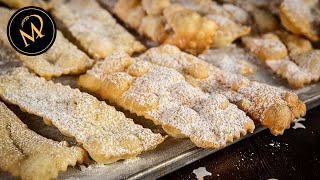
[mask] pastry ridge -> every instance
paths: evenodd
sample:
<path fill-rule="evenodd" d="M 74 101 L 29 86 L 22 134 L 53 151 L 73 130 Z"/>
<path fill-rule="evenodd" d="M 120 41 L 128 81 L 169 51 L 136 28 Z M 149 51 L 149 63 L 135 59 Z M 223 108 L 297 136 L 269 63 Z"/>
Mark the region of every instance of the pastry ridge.
<path fill-rule="evenodd" d="M 48 180 L 50 179 L 57 178 L 59 172 L 66 171 L 68 166 L 74 166 L 78 163 L 81 163 L 87 159 L 87 154 L 81 147 L 67 147 L 64 142 L 56 142 L 50 139 L 48 139 L 37 134 L 31 130 L 9 109 L 0 101 L 0 170 L 9 172 L 15 176 L 19 176 L 23 179 L 33 180 L 40 179 Z"/>
<path fill-rule="evenodd" d="M 295 118 L 305 115 L 306 111 L 305 104 L 301 102 L 296 94 L 279 88 L 256 82 L 250 81 L 245 77 L 222 71 L 218 68 L 196 57 L 181 51 L 176 47 L 171 45 L 163 45 L 163 46 L 152 48 L 147 51 L 139 57 L 151 63 L 175 69 L 176 70 L 184 75 L 189 83 L 201 89 L 205 92 L 212 93 L 220 93 L 226 96 L 230 102 L 237 104 L 239 108 L 246 112 L 252 119 L 261 123 L 270 129 L 271 133 L 275 135 L 282 134 L 286 128 L 287 130 Z M 187 67 L 195 63 L 205 64 L 203 65 L 208 68 L 208 77 L 203 79 L 198 78 L 189 74 L 185 69 Z"/>
<path fill-rule="evenodd" d="M 86 52 L 95 59 L 102 59 L 109 55 L 112 51 L 125 51 L 130 54 L 143 51 L 145 47 L 120 25 L 116 21 L 108 11 L 104 9 L 95 1 L 77 0 L 73 0 L 62 2 L 58 0 L 53 2 L 52 14 L 56 19 L 58 26 L 66 33 Z"/>
<path fill-rule="evenodd" d="M 193 86 L 186 82 L 184 76 L 172 69 L 155 65 L 137 58 L 133 58 L 123 52 L 118 52 L 111 55 L 103 61 L 99 62 L 90 70 L 84 75 L 80 76 L 78 83 L 81 87 L 130 111 L 151 120 L 157 125 L 161 125 L 164 130 L 170 135 L 177 138 L 190 138 L 193 143 L 200 147 L 207 148 L 217 148 L 225 146 L 227 142 L 240 138 L 240 134 L 244 135 L 254 130 L 254 123 L 245 113 L 229 102 L 226 97 L 220 94 L 214 94 L 210 95 Z M 188 71 L 201 79 L 207 75 L 203 72 L 196 71 L 197 68 L 206 69 L 200 65 L 190 67 Z"/>
<path fill-rule="evenodd" d="M 26 68 L 17 68 L 9 73 L 0 76 L 0 97 L 9 103 L 17 105 L 24 111 L 37 115 L 43 118 L 47 124 L 51 124 L 58 128 L 62 134 L 73 137 L 82 144 L 84 148 L 94 160 L 100 163 L 111 163 L 121 159 L 126 159 L 137 155 L 143 152 L 154 148 L 165 139 L 160 135 L 152 133 L 152 131 L 134 123 L 132 119 L 127 119 L 122 112 L 117 111 L 114 107 L 110 106 L 105 103 L 86 93 L 83 93 L 76 89 L 72 89 L 68 86 L 64 86 L 60 84 L 56 84 L 51 81 L 46 81 L 42 78 L 37 77 L 29 72 Z"/>

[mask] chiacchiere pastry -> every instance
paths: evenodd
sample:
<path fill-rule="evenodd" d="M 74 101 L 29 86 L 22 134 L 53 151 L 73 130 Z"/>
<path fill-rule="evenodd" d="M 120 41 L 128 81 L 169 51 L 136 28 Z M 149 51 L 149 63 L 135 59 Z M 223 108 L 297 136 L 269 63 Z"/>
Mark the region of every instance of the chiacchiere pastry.
<path fill-rule="evenodd" d="M 306 109 L 305 105 L 299 100 L 297 95 L 282 89 L 261 83 L 249 81 L 247 78 L 237 75 L 225 72 L 212 65 L 211 65 L 196 57 L 180 51 L 177 47 L 169 45 L 165 45 L 155 48 L 151 48 L 139 57 L 140 58 L 154 64 L 167 67 L 172 68 L 183 74 L 188 82 L 193 85 L 200 88 L 205 92 L 212 93 L 220 93 L 226 96 L 230 102 L 237 104 L 238 107 L 244 111 L 254 120 L 259 122 L 270 129 L 271 133 L 276 135 L 283 134 L 284 130 L 288 128 L 295 118 L 305 115 Z"/>
<path fill-rule="evenodd" d="M 113 13 L 128 25 L 143 35 L 158 43 L 168 43 L 173 44 L 190 53 L 195 54 L 200 53 L 209 48 L 217 27 L 216 23 L 190 9 L 187 8 L 178 3 L 171 3 L 170 0 L 134 0 L 130 1 L 122 0 L 116 0 L 118 1 L 114 4 L 107 1 L 100 1 L 110 8 Z"/>
<path fill-rule="evenodd" d="M 52 13 L 59 27 L 68 35 L 86 52 L 95 59 L 102 59 L 109 55 L 111 52 L 118 51 L 125 51 L 130 54 L 142 51 L 146 48 L 121 26 L 116 21 L 112 16 L 95 1 L 79 0 L 70 0 L 66 1 L 60 0 L 56 1 L 52 1 L 53 6 Z"/>
<path fill-rule="evenodd" d="M 236 74 L 249 75 L 253 75 L 251 74 L 255 73 L 256 69 L 252 63 L 250 63 L 250 59 L 255 58 L 244 49 L 239 47 L 234 44 L 214 49 L 210 49 L 204 53 L 199 55 L 200 58 L 217 67 L 224 71 Z"/>
<path fill-rule="evenodd" d="M 231 142 L 236 139 L 240 138 L 240 134 L 244 135 L 248 132 L 253 132 L 255 126 L 253 122 L 245 113 L 229 102 L 227 98 L 220 94 L 207 94 L 187 83 L 182 75 L 176 71 L 172 69 L 152 64 L 146 61 L 133 58 L 123 52 L 119 52 L 111 55 L 103 61 L 96 63 L 96 65 L 84 75 L 80 76 L 78 83 L 81 87 L 102 97 L 132 112 L 151 120 L 157 125 L 161 125 L 164 130 L 171 136 L 179 138 L 190 138 L 192 142 L 199 147 L 208 148 L 217 148 L 225 146 L 227 142 Z"/>
<path fill-rule="evenodd" d="M 3 3 L 8 6 L 8 7 L 17 9 L 22 8 L 28 6 L 35 6 L 40 7 L 46 10 L 48 10 L 52 7 L 51 6 L 50 2 L 47 2 L 43 0 L 0 0 L 1 3 Z"/>
<path fill-rule="evenodd" d="M 268 66 L 271 70 L 283 78 L 287 80 L 290 86 L 294 88 L 300 88 L 307 84 L 319 80 L 320 75 L 317 69 L 317 65 L 320 61 L 315 54 L 318 53 L 313 53 L 312 46 L 309 41 L 298 36 L 290 34 L 285 32 L 277 31 L 276 33 L 279 34 L 279 38 L 275 33 L 270 33 L 265 34 L 260 37 L 252 37 L 250 36 L 242 37 L 242 41 L 245 46 L 254 54 Z M 304 57 L 308 57 L 308 54 L 312 55 L 315 58 L 302 58 Z"/>
<path fill-rule="evenodd" d="M 69 137 L 74 137 L 78 142 L 82 144 L 84 148 L 95 161 L 99 163 L 111 163 L 121 159 L 125 159 L 137 156 L 140 153 L 154 148 L 165 139 L 159 134 L 152 133 L 152 131 L 134 123 L 132 119 L 127 119 L 122 112 L 117 111 L 114 107 L 110 106 L 87 93 L 83 93 L 76 89 L 72 89 L 68 86 L 64 86 L 60 84 L 56 84 L 51 81 L 47 81 L 28 72 L 27 68 L 16 68 L 11 72 L 0 76 L 0 97 L 5 101 L 19 106 L 22 110 L 38 116 L 42 117 L 45 123 L 57 127 L 61 133 Z"/>
<path fill-rule="evenodd" d="M 294 34 L 289 33 L 285 31 L 276 31 L 276 33 L 284 44 L 285 44 L 288 50 L 289 56 L 292 57 L 296 55 L 297 55 L 309 52 L 310 51 L 313 49 L 311 42 L 307 39 L 301 36 Z"/>
<path fill-rule="evenodd" d="M 13 49 L 8 40 L 6 30 L 7 32 L 7 23 L 15 11 L 4 8 L 0 8 L 0 41 L 11 53 L 15 53 L 17 58 L 22 61 L 25 65 L 39 75 L 48 79 L 54 77 L 58 77 L 62 75 L 71 74 L 79 74 L 86 71 L 86 69 L 93 65 L 93 61 L 84 53 L 80 50 L 74 45 L 65 38 L 62 33 L 58 29 L 55 41 L 51 48 L 43 54 L 35 56 L 28 56 L 18 53 Z"/>
<path fill-rule="evenodd" d="M 245 35 L 249 34 L 251 29 L 247 26 L 244 26 L 240 24 L 234 21 L 240 21 L 234 17 L 239 15 L 232 14 L 231 11 L 236 11 L 242 15 L 239 16 L 245 16 L 248 14 L 240 10 L 241 12 L 233 7 L 233 10 L 229 11 L 230 6 L 221 6 L 214 2 L 206 0 L 177 0 L 178 2 L 191 9 L 202 14 L 205 14 L 207 18 L 211 20 L 216 23 L 218 27 L 213 37 L 213 41 L 211 45 L 213 47 L 219 47 L 227 45 L 231 43 L 238 38 Z M 246 15 L 241 14 L 243 13 Z M 247 20 L 242 20 L 245 21 Z"/>
<path fill-rule="evenodd" d="M 273 33 L 268 33 L 266 34 L 265 34 L 260 37 L 256 37 L 248 36 L 242 37 L 242 41 L 245 46 L 261 60 L 265 61 L 270 60 L 275 60 L 287 58 L 288 54 L 286 46 L 282 43 L 278 36 Z"/>
<path fill-rule="evenodd" d="M 41 136 L 31 130 L 10 110 L 0 101 L 0 170 L 9 172 L 14 176 L 19 176 L 24 180 L 37 180 L 35 179 L 47 180 L 57 178 L 59 172 L 67 170 L 68 166 L 74 166 L 78 163 L 81 163 L 87 159 L 87 154 L 81 147 L 67 147 L 66 142 L 56 142 Z"/>
<path fill-rule="evenodd" d="M 287 30 L 293 33 L 302 35 L 313 41 L 317 41 L 320 39 L 319 38 L 313 25 L 314 18 L 319 18 L 317 17 L 313 17 L 312 13 L 311 12 L 311 7 L 303 0 L 283 0 L 280 6 L 280 16 L 282 24 Z"/>

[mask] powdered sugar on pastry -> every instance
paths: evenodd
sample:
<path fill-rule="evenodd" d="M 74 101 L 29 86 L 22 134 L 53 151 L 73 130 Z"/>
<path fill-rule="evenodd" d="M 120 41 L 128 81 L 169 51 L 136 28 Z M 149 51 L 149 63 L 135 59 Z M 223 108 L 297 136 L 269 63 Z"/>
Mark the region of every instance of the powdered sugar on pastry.
<path fill-rule="evenodd" d="M 225 71 L 236 74 L 249 75 L 253 74 L 255 72 L 255 68 L 253 64 L 249 62 L 251 61 L 249 60 L 253 58 L 244 49 L 240 48 L 233 44 L 231 45 L 222 47 L 214 49 L 210 49 L 206 52 L 198 56 L 202 59 L 203 59 L 209 63 L 214 65 Z"/>
<path fill-rule="evenodd" d="M 282 24 L 287 30 L 293 32 L 291 33 L 299 34 L 303 35 L 313 41 L 317 41 L 319 38 L 316 33 L 314 27 L 312 26 L 313 18 L 311 12 L 311 10 L 307 3 L 306 3 L 302 0 L 283 0 L 280 6 L 280 16 Z"/>
<path fill-rule="evenodd" d="M 76 89 L 72 89 L 68 86 L 65 86 L 48 81 L 31 74 L 24 68 L 17 68 L 10 73 L 0 76 L 0 97 L 7 102 L 18 105 L 23 110 L 42 117 L 45 123 L 49 125 L 53 125 L 59 129 L 61 133 L 67 136 L 74 137 L 88 152 L 93 159 L 99 163 L 111 163 L 121 159 L 125 159 L 133 157 L 143 152 L 154 148 L 165 139 L 159 134 L 155 134 L 139 125 L 134 124 L 132 120 L 125 117 L 123 113 L 118 111 L 113 107 L 108 105 L 104 102 L 99 101 L 94 97 L 86 93 L 83 93 Z"/>
<path fill-rule="evenodd" d="M 129 2 L 125 0 L 117 0 L 116 4 L 112 7 L 109 7 L 119 18 L 132 28 L 133 28 L 141 34 L 146 36 L 159 43 L 166 43 L 173 44 L 190 53 L 197 54 L 202 52 L 209 48 L 217 26 L 214 22 L 179 3 L 171 3 L 167 0 L 133 0 Z M 102 3 L 108 6 L 112 3 L 103 2 Z"/>
<path fill-rule="evenodd" d="M 194 56 L 188 54 L 181 51 L 176 47 L 168 45 L 164 45 L 156 48 L 152 48 L 139 57 L 152 63 L 167 67 L 172 68 L 182 73 L 190 84 L 201 88 L 204 92 L 213 93 L 223 93 L 232 102 L 238 105 L 239 108 L 248 113 L 250 117 L 268 127 L 273 134 L 282 134 L 284 130 L 290 127 L 290 123 L 293 121 L 294 117 L 299 117 L 304 115 L 306 110 L 305 105 L 299 100 L 297 95 L 279 88 L 256 82 L 250 82 L 247 78 L 223 71 Z M 193 64 L 197 64 L 205 68 L 200 71 L 190 71 L 189 67 L 193 67 Z M 205 72 L 206 76 L 203 75 Z"/>
<path fill-rule="evenodd" d="M 287 80 L 290 85 L 291 86 L 295 88 L 300 88 L 307 84 L 311 83 L 313 81 L 317 80 L 320 76 L 316 76 L 309 72 L 305 69 L 300 67 L 296 64 L 288 59 L 283 59 L 279 60 L 272 60 L 266 61 L 266 65 L 274 72 L 283 78 Z"/>
<path fill-rule="evenodd" d="M 115 19 L 95 1 L 77 0 L 71 0 L 64 3 L 57 1 L 52 1 L 53 5 L 52 13 L 58 22 L 62 27 L 64 31 L 68 32 L 87 53 L 95 59 L 105 58 L 109 54 L 114 51 L 119 51 L 123 50 L 130 54 L 136 52 L 140 52 L 146 48 L 139 42 L 121 26 L 117 23 Z"/>
<path fill-rule="evenodd" d="M 254 127 L 253 121 L 234 105 L 229 103 L 225 96 L 218 94 L 207 94 L 187 83 L 182 75 L 176 71 L 172 69 L 151 64 L 140 59 L 134 59 L 123 53 L 115 53 L 100 64 L 96 65 L 78 80 L 79 85 L 92 92 L 100 95 L 101 97 L 109 100 L 132 112 L 151 120 L 157 125 L 161 125 L 166 132 L 171 136 L 180 138 L 187 137 L 199 147 L 210 148 L 216 148 L 225 146 L 227 142 L 233 141 L 234 138 L 239 138 L 241 134 L 245 134 L 253 131 Z M 137 75 L 132 72 L 142 72 Z"/>
<path fill-rule="evenodd" d="M 59 143 L 41 136 L 32 131 L 11 111 L 0 101 L 0 170 L 9 172 L 15 176 L 19 176 L 23 179 L 42 179 L 47 180 L 57 178 L 59 172 L 67 170 L 68 166 L 75 166 L 77 162 L 82 163 L 87 157 L 86 151 L 79 147 L 67 147 L 64 142 Z"/>

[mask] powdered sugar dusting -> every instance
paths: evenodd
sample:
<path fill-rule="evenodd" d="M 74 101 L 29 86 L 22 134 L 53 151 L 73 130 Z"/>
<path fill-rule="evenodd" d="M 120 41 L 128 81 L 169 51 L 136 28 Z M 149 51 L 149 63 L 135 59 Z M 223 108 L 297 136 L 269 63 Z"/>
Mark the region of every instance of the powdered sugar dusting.
<path fill-rule="evenodd" d="M 234 138 L 239 138 L 241 134 L 245 134 L 249 131 L 252 131 L 254 127 L 253 121 L 234 105 L 229 103 L 225 96 L 217 94 L 208 94 L 203 92 L 198 88 L 191 86 L 180 73 L 172 69 L 156 65 L 152 65 L 148 71 L 141 77 L 134 77 L 134 81 L 126 91 L 119 97 L 110 100 L 114 101 L 119 105 L 128 110 L 139 115 L 142 115 L 149 119 L 153 120 L 155 124 L 160 124 L 167 133 L 175 137 L 189 137 L 197 145 L 201 147 L 218 147 L 225 146 L 227 142 Z M 100 72 L 104 71 L 103 67 L 112 67 L 106 64 L 111 63 L 115 57 L 123 57 L 116 53 L 114 58 L 112 55 L 103 62 L 104 66 L 95 66 L 88 74 L 94 73 L 94 71 Z M 126 68 L 109 74 L 113 70 L 105 69 L 106 74 L 101 74 L 98 78 L 101 83 L 115 74 L 120 73 L 126 73 Z M 130 65 L 128 69 L 143 60 L 143 57 L 139 57 Z M 104 92 L 105 95 L 112 92 L 107 89 L 99 89 L 94 92 Z M 185 56 L 175 56 L 177 62 Z M 166 62 L 171 63 L 169 56 L 163 56 L 162 58 L 168 57 Z M 178 69 L 182 66 L 176 62 Z M 156 61 L 161 59 L 151 58 Z M 119 58 L 118 62 L 122 61 Z"/>
<path fill-rule="evenodd" d="M 155 134 L 139 125 L 134 124 L 132 120 L 125 117 L 123 113 L 116 111 L 114 107 L 108 106 L 105 102 L 101 102 L 89 94 L 83 93 L 76 89 L 72 89 L 68 86 L 64 86 L 60 84 L 55 84 L 50 81 L 48 82 L 43 79 L 29 73 L 27 69 L 23 68 L 18 68 L 9 74 L 0 76 L 0 96 L 5 100 L 19 106 L 30 113 L 40 116 L 48 123 L 53 123 L 63 134 L 75 137 L 77 141 L 83 144 L 84 148 L 88 151 L 92 158 L 101 163 L 109 163 L 121 159 L 135 156 L 143 151 L 153 148 L 163 141 L 161 134 Z"/>

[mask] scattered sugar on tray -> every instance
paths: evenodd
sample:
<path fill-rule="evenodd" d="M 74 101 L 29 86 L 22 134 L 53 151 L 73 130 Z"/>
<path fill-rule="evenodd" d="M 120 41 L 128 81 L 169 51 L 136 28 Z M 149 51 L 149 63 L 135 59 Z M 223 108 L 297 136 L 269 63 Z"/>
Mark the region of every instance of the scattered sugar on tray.
<path fill-rule="evenodd" d="M 141 160 L 141 158 L 139 157 L 135 157 L 133 158 L 127 159 L 122 162 L 125 164 L 131 164 L 136 163 L 136 162 Z"/>

